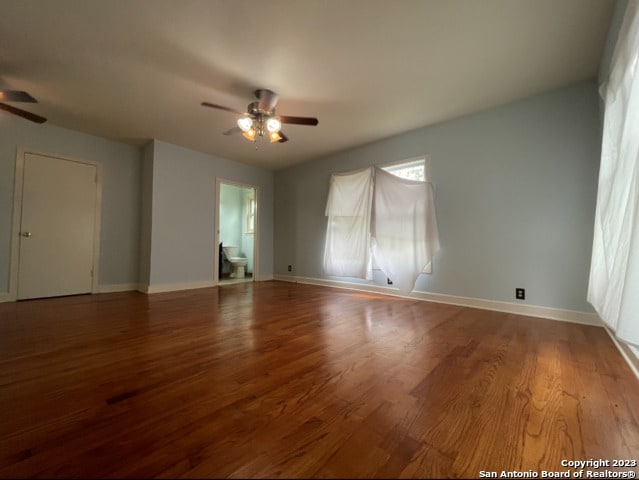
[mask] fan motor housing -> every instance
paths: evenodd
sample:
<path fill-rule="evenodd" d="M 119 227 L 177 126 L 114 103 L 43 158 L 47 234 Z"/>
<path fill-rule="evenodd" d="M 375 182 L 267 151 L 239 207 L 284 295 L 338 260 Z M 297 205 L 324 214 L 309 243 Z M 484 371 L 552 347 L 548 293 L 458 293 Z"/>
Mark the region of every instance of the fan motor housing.
<path fill-rule="evenodd" d="M 275 112 L 270 112 L 262 110 L 259 107 L 259 102 L 253 102 L 248 105 L 247 111 L 251 114 L 254 115 L 266 114 L 267 115 L 271 114 L 271 115 Z"/>

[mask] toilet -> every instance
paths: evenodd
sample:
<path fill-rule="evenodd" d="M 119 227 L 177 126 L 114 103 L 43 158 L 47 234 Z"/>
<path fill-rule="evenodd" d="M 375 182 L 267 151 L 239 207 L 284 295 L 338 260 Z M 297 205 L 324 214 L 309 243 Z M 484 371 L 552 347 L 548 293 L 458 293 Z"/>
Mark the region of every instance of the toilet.
<path fill-rule="evenodd" d="M 232 272 L 230 277 L 235 278 L 245 278 L 245 267 L 247 264 L 248 259 L 244 257 L 239 257 L 239 247 L 235 246 L 224 246 L 222 247 L 224 254 L 231 264 L 232 268 Z"/>

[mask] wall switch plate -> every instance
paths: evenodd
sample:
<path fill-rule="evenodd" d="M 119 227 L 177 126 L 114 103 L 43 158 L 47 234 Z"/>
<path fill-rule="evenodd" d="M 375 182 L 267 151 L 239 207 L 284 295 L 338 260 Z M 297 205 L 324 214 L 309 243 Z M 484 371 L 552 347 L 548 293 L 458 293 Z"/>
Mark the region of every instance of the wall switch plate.
<path fill-rule="evenodd" d="M 292 272 L 292 265 L 288 265 L 288 272 Z"/>
<path fill-rule="evenodd" d="M 516 288 L 516 296 L 515 294 L 516 299 L 521 300 L 525 300 L 525 289 L 523 288 Z"/>

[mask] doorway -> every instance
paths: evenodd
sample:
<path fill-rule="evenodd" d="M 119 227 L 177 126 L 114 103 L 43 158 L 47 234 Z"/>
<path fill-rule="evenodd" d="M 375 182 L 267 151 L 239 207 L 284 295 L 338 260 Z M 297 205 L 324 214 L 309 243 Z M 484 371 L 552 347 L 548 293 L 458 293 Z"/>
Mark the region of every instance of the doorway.
<path fill-rule="evenodd" d="M 218 179 L 217 184 L 217 190 L 216 241 L 215 269 L 218 285 L 224 285 L 233 283 L 252 282 L 257 276 L 257 238 L 259 234 L 258 220 L 259 202 L 259 192 L 256 186 Z"/>
<path fill-rule="evenodd" d="M 94 163 L 23 151 L 18 154 L 16 166 L 10 295 L 17 300 L 89 293 L 96 289 L 100 202 L 99 165 Z"/>

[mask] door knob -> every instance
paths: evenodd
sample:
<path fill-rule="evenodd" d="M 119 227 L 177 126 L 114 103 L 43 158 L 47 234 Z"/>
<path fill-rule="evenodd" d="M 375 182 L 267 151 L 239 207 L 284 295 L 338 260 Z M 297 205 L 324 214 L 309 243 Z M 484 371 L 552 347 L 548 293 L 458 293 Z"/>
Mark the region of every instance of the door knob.
<path fill-rule="evenodd" d="M 29 237 L 33 235 L 32 234 L 31 232 L 22 232 L 21 235 L 25 237 Z"/>

